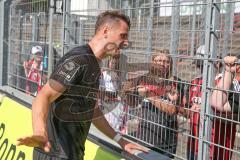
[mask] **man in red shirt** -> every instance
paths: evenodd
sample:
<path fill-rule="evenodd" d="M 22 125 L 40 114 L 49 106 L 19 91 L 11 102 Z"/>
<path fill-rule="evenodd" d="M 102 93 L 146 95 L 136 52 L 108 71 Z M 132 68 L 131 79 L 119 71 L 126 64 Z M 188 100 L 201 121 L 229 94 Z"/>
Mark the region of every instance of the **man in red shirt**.
<path fill-rule="evenodd" d="M 198 140 L 196 139 L 199 135 L 199 124 L 200 116 L 199 114 L 201 102 L 201 93 L 202 95 L 201 89 L 202 81 L 202 77 L 197 77 L 191 81 L 191 85 L 189 93 L 190 96 L 190 100 L 189 98 L 191 108 L 190 108 L 192 111 L 189 116 L 190 124 L 190 135 L 195 137 L 190 137 L 189 135 L 188 142 L 188 159 L 195 159 L 197 158 L 198 150 Z"/>
<path fill-rule="evenodd" d="M 38 46 L 33 46 L 31 50 L 31 54 L 33 55 L 33 58 L 28 61 L 25 61 L 23 65 L 24 67 L 26 79 L 27 79 L 26 84 L 26 92 L 27 94 L 31 94 L 36 95 L 38 91 L 40 91 L 42 87 L 45 76 L 44 78 L 43 73 L 43 51 L 42 47 Z"/>
<path fill-rule="evenodd" d="M 190 126 L 190 135 L 188 139 L 187 154 L 187 158 L 190 160 L 195 160 L 197 159 L 198 151 L 198 142 L 197 138 L 199 137 L 199 127 L 200 113 L 199 115 L 201 105 L 201 101 L 202 91 L 201 91 L 203 80 L 202 81 L 202 76 L 195 77 L 197 78 L 192 79 L 191 84 L 189 88 L 189 98 L 190 112 L 188 116 L 189 116 Z M 197 69 L 199 69 L 201 74 L 203 73 L 203 60 L 200 58 L 203 58 L 204 50 L 204 46 L 200 46 L 197 50 L 196 52 L 197 52 L 196 58 L 199 58 L 195 60 L 194 63 L 195 64 Z"/>

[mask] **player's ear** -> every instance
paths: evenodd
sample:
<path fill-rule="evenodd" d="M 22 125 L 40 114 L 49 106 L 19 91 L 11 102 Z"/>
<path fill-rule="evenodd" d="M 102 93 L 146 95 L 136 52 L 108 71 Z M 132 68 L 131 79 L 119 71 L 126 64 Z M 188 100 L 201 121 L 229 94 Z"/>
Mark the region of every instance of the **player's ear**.
<path fill-rule="evenodd" d="M 102 32 L 104 36 L 104 38 L 108 38 L 108 37 L 110 30 L 110 26 L 106 24 L 106 26 L 105 24 L 102 28 Z"/>

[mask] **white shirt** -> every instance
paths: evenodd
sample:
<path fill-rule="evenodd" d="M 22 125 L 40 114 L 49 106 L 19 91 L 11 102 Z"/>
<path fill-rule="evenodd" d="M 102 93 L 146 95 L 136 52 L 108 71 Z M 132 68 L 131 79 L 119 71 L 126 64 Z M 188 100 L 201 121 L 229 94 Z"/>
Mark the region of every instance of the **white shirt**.
<path fill-rule="evenodd" d="M 102 74 L 100 81 L 100 86 L 105 88 L 106 91 L 110 91 L 114 92 L 118 90 L 120 86 L 118 85 L 120 84 L 119 81 L 119 77 L 117 73 L 113 71 L 103 71 Z"/>

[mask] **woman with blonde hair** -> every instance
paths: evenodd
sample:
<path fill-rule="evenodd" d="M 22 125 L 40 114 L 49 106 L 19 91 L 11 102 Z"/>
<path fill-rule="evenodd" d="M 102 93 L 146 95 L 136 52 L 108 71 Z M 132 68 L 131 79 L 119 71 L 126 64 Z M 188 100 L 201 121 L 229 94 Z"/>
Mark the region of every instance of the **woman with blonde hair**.
<path fill-rule="evenodd" d="M 172 75 L 172 62 L 173 62 L 168 50 L 164 49 L 156 52 L 152 57 L 152 61 L 150 67 L 148 75 L 140 77 L 137 83 L 136 92 L 138 99 L 136 102 L 141 102 L 135 105 L 141 105 L 141 120 L 138 128 L 138 132 L 135 136 L 146 144 L 148 144 L 147 146 L 163 154 L 170 159 L 175 156 L 172 155 L 176 153 L 177 143 L 177 131 L 178 127 L 177 122 L 177 116 L 178 111 L 177 107 L 182 105 L 183 93 L 184 93 L 183 88 L 178 82 L 180 79 Z"/>

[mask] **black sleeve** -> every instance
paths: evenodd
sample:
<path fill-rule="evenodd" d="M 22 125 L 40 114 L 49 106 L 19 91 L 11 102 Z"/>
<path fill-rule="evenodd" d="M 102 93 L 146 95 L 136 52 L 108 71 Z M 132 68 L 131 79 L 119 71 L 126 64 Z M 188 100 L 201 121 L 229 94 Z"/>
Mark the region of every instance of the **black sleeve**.
<path fill-rule="evenodd" d="M 232 109 L 233 113 L 239 114 L 239 106 L 240 108 L 239 104 L 239 100 L 240 96 L 239 98 L 239 93 L 236 93 L 230 92 L 228 96 L 228 101 Z"/>
<path fill-rule="evenodd" d="M 182 92 L 181 97 L 181 102 L 185 97 L 185 101 L 186 101 L 183 107 L 188 108 L 190 108 L 190 91 L 191 85 L 188 83 L 190 82 L 184 81 L 185 83 L 181 85 L 183 86 L 181 90 L 181 94 Z"/>
<path fill-rule="evenodd" d="M 177 90 L 177 93 L 178 91 L 179 97 L 177 103 L 177 105 L 182 105 L 183 100 L 185 97 L 188 101 L 189 93 L 189 85 L 185 84 L 188 82 L 184 81 L 183 81 L 179 78 L 175 78 L 175 80 L 179 81 L 176 83 L 177 87 L 176 86 Z M 185 103 L 185 107 L 187 106 Z"/>
<path fill-rule="evenodd" d="M 139 77 L 136 79 L 129 80 L 133 82 L 128 82 L 132 84 L 131 87 L 131 88 L 135 88 L 134 89 L 130 91 L 126 91 L 125 94 L 126 103 L 131 106 L 136 106 L 142 102 L 143 97 L 142 97 L 138 94 L 137 87 L 138 86 L 140 81 L 139 82 L 140 77 Z"/>
<path fill-rule="evenodd" d="M 76 58 L 70 58 L 63 60 L 61 63 L 56 66 L 49 79 L 59 83 L 67 88 L 75 84 L 76 84 L 77 81 L 81 80 L 81 76 L 83 73 L 87 65 L 85 61 L 80 59 L 80 60 Z M 51 88 L 52 86 L 54 90 L 54 88 L 52 85 Z"/>

